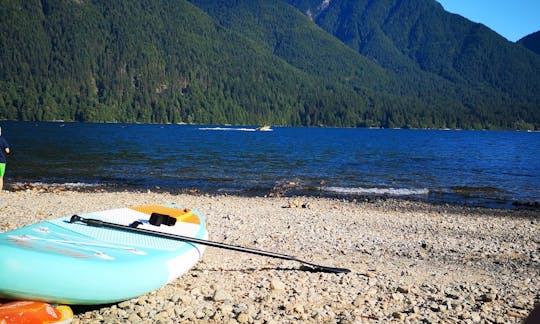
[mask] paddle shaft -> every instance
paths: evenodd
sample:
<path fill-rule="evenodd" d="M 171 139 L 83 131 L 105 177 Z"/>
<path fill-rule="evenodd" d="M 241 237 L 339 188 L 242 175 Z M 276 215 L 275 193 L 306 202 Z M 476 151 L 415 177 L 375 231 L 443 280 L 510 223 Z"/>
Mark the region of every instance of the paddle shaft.
<path fill-rule="evenodd" d="M 73 215 L 70 220 L 70 223 L 81 222 L 94 227 L 103 227 L 116 229 L 131 232 L 154 236 L 156 237 L 172 239 L 198 244 L 219 248 L 248 253 L 258 255 L 299 262 L 308 265 L 321 271 L 336 273 L 347 273 L 351 271 L 349 269 L 324 266 L 301 260 L 289 255 L 273 252 L 250 248 L 202 239 L 191 237 L 174 234 L 159 232 L 147 229 L 112 223 L 95 219 L 84 218 L 77 215 Z"/>

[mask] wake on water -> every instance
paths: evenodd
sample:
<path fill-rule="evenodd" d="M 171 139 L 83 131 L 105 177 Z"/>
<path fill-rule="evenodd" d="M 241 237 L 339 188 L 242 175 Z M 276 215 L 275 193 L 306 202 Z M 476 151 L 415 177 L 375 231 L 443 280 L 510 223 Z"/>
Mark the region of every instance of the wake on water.
<path fill-rule="evenodd" d="M 252 132 L 257 131 L 256 129 L 252 128 L 238 128 L 220 127 L 202 127 L 204 128 L 199 128 L 199 130 L 208 131 L 239 131 Z"/>
<path fill-rule="evenodd" d="M 204 131 L 232 131 L 253 132 L 265 132 L 272 131 L 272 129 L 270 128 L 264 128 L 264 129 L 260 127 L 258 128 L 250 128 L 224 127 L 202 127 L 197 129 Z"/>
<path fill-rule="evenodd" d="M 428 195 L 430 190 L 425 188 L 421 189 L 392 188 L 358 188 L 336 187 L 323 187 L 322 190 L 335 193 L 346 195 L 377 195 L 400 196 L 413 196 Z"/>

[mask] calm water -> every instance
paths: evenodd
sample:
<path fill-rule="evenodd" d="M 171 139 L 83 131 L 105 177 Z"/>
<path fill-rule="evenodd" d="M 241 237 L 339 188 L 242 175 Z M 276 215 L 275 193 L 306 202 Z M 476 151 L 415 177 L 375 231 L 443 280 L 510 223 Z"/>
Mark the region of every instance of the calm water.
<path fill-rule="evenodd" d="M 176 190 L 196 188 L 208 192 L 226 192 L 244 195 L 261 195 L 269 193 L 275 187 L 286 189 L 288 195 L 298 194 L 360 197 L 378 195 L 402 197 L 440 202 L 503 207 L 510 207 L 513 201 L 540 202 L 540 133 L 517 132 L 355 129 L 301 128 L 275 128 L 269 132 L 256 132 L 254 128 L 178 125 L 2 122 L 3 134 L 11 144 L 13 153 L 9 158 L 6 182 L 34 182 L 82 185 L 122 185 L 143 188 L 158 187 L 169 190 Z"/>

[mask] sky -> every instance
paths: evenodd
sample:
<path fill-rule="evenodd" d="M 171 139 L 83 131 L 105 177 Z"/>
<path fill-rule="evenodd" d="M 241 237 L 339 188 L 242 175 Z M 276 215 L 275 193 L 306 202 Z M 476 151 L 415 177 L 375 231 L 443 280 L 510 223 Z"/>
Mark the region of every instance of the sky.
<path fill-rule="evenodd" d="M 514 42 L 527 35 L 540 30 L 540 0 L 437 0 L 447 11 L 458 14 L 472 21 L 484 24 L 507 39 Z"/>

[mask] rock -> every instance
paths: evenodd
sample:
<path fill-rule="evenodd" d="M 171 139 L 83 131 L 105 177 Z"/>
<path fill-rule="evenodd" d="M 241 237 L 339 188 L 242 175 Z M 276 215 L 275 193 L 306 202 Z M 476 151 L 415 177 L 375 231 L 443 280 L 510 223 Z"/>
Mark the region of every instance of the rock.
<path fill-rule="evenodd" d="M 135 313 L 131 313 L 128 317 L 127 320 L 127 322 L 131 323 L 135 323 L 142 322 L 142 318 L 140 317 Z"/>
<path fill-rule="evenodd" d="M 355 299 L 352 304 L 357 307 L 359 307 L 363 305 L 365 300 L 364 296 L 358 295 Z"/>
<path fill-rule="evenodd" d="M 296 208 L 302 205 L 299 203 L 301 202 L 295 201 L 291 202 L 290 201 L 287 205 L 287 206 L 284 207 L 288 208 Z"/>
<path fill-rule="evenodd" d="M 480 298 L 482 302 L 491 302 L 495 300 L 495 295 L 491 294 L 482 294 Z"/>
<path fill-rule="evenodd" d="M 515 311 L 510 310 L 508 311 L 507 311 L 506 315 L 513 318 L 522 319 L 524 319 L 528 316 Z"/>
<path fill-rule="evenodd" d="M 364 275 L 369 278 L 373 278 L 376 277 L 376 274 L 372 272 L 369 271 L 364 274 Z"/>
<path fill-rule="evenodd" d="M 203 312 L 205 313 L 205 317 L 207 318 L 211 318 L 213 317 L 215 313 L 215 309 L 214 308 L 210 306 L 211 307 L 204 307 Z"/>
<path fill-rule="evenodd" d="M 303 314 L 304 312 L 304 306 L 301 304 L 296 304 L 293 309 L 296 313 Z"/>
<path fill-rule="evenodd" d="M 479 323 L 481 321 L 481 317 L 479 313 L 475 312 L 474 311 L 471 315 L 471 319 L 473 322 L 474 323 Z"/>
<path fill-rule="evenodd" d="M 281 291 L 285 290 L 285 284 L 278 279 L 276 278 L 275 278 L 271 280 L 270 284 L 270 288 L 273 290 L 277 291 Z"/>
<path fill-rule="evenodd" d="M 407 294 L 409 292 L 409 288 L 405 287 L 399 286 L 397 289 L 398 292 L 403 294 Z"/>
<path fill-rule="evenodd" d="M 393 293 L 391 296 L 393 300 L 398 301 L 400 302 L 404 300 L 404 298 L 403 294 L 399 293 Z"/>
<path fill-rule="evenodd" d="M 527 301 L 524 298 L 520 297 L 514 302 L 514 306 L 513 307 L 517 309 L 526 309 L 527 305 Z"/>
<path fill-rule="evenodd" d="M 249 315 L 248 315 L 244 313 L 240 313 L 237 317 L 237 321 L 240 323 L 248 323 L 249 321 Z"/>
<path fill-rule="evenodd" d="M 393 312 L 392 315 L 392 317 L 397 319 L 401 320 L 405 319 L 405 314 L 404 314 L 400 312 Z"/>
<path fill-rule="evenodd" d="M 219 290 L 216 290 L 213 296 L 213 300 L 216 301 L 222 302 L 231 300 L 231 297 L 229 293 L 222 289 L 217 289 Z"/>
<path fill-rule="evenodd" d="M 170 310 L 166 310 L 159 312 L 153 319 L 157 321 L 163 321 L 161 322 L 168 320 L 166 319 L 170 319 L 174 314 L 174 312 L 173 310 L 169 311 Z"/>
<path fill-rule="evenodd" d="M 366 293 L 366 295 L 371 296 L 376 296 L 378 294 L 378 290 L 376 288 L 372 287 L 371 288 L 370 287 Z"/>
<path fill-rule="evenodd" d="M 193 320 L 197 317 L 195 317 L 195 313 L 192 310 L 188 310 L 182 314 L 183 319 L 189 320 Z"/>
<path fill-rule="evenodd" d="M 119 308 L 124 309 L 131 308 L 132 306 L 132 302 L 130 301 L 125 301 L 118 304 L 118 306 Z"/>
<path fill-rule="evenodd" d="M 192 297 L 190 295 L 186 294 L 182 294 L 178 296 L 179 300 L 181 301 L 183 305 L 190 305 L 192 300 Z"/>
<path fill-rule="evenodd" d="M 233 312 L 233 306 L 232 304 L 224 303 L 219 307 L 219 311 L 225 315 L 229 314 Z"/>

